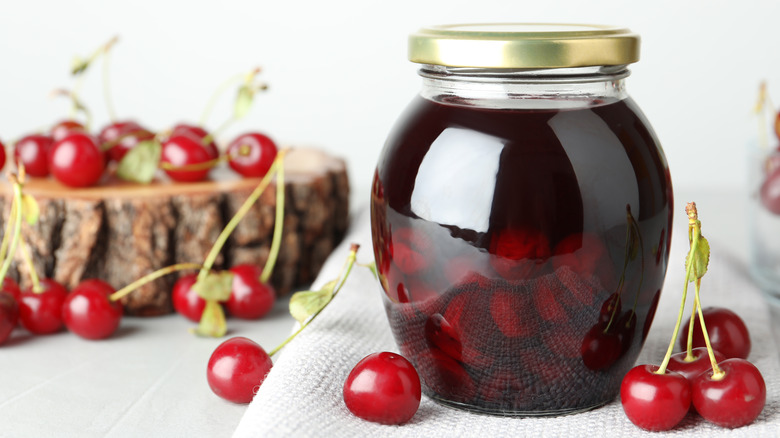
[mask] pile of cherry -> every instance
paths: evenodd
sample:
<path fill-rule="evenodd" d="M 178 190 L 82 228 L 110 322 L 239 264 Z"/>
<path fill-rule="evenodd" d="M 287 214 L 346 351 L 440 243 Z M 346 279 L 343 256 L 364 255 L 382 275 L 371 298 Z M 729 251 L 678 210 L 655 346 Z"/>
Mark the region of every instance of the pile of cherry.
<path fill-rule="evenodd" d="M 210 170 L 222 160 L 227 160 L 230 167 L 244 177 L 263 177 L 270 167 L 276 154 L 276 145 L 269 137 L 261 133 L 253 132 L 240 135 L 230 142 L 222 158 L 211 134 L 200 126 L 189 124 L 178 124 L 166 133 L 156 134 L 134 121 L 114 122 L 105 127 L 96 135 L 92 135 L 82 123 L 74 120 L 65 120 L 56 124 L 46 133 L 37 133 L 24 136 L 12 144 L 13 161 L 24 165 L 28 175 L 34 177 L 46 177 L 51 175 L 60 182 L 71 187 L 86 187 L 96 185 L 112 168 L 111 163 L 120 164 L 130 151 L 143 142 L 159 142 L 161 151 L 158 164 L 172 180 L 182 182 L 200 181 L 206 179 Z M 0 151 L 0 169 L 5 162 L 6 153 L 4 146 Z"/>

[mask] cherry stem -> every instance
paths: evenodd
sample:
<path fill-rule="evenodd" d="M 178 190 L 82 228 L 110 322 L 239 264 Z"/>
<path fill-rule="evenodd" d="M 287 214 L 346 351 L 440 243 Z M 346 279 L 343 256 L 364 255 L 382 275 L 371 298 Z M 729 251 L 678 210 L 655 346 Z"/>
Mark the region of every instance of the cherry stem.
<path fill-rule="evenodd" d="M 162 268 L 157 270 L 138 279 L 108 296 L 110 301 L 118 301 L 133 291 L 148 283 L 171 273 L 184 270 L 194 270 L 203 268 L 200 264 L 194 263 L 179 263 Z"/>
<path fill-rule="evenodd" d="M 271 167 L 264 177 L 231 219 L 217 238 L 205 260 L 196 281 L 204 281 L 220 252 L 230 235 L 238 224 L 243 218 L 268 186 L 278 167 L 282 165 L 286 150 L 282 149 L 278 154 Z"/>
<path fill-rule="evenodd" d="M 350 252 L 337 278 L 342 279 L 335 289 L 329 302 L 316 312 L 297 330 L 275 348 L 268 353 L 269 357 L 272 357 L 284 347 L 310 324 L 333 300 L 343 286 L 355 263 L 356 259 L 356 255 L 360 245 L 352 243 L 350 248 Z"/>
<path fill-rule="evenodd" d="M 106 106 L 110 121 L 112 122 L 116 122 L 116 113 L 111 96 L 109 79 L 110 75 L 109 63 L 110 55 L 110 46 L 105 48 L 105 50 L 102 65 L 103 93 Z"/>
<path fill-rule="evenodd" d="M 180 166 L 175 166 L 170 163 L 161 161 L 159 164 L 160 168 L 169 171 L 197 171 L 209 169 L 216 167 L 219 163 L 228 159 L 228 157 L 224 156 L 219 156 L 219 157 L 206 161 L 198 163 L 189 164 Z"/>
<path fill-rule="evenodd" d="M 685 282 L 681 305 L 678 314 L 676 323 L 670 343 L 663 361 L 656 374 L 665 374 L 668 365 L 678 336 L 684 312 L 684 308 L 686 302 L 689 279 L 693 270 L 694 258 L 698 245 L 700 233 L 696 225 L 697 219 L 694 213 L 694 216 L 689 215 L 689 237 L 693 229 L 693 235 L 690 239 L 690 250 L 687 257 Z"/>
<path fill-rule="evenodd" d="M 700 287 L 701 279 L 697 279 L 696 284 L 694 301 L 694 305 L 698 312 L 699 320 L 707 349 L 713 371 L 712 380 L 720 380 L 726 375 L 718 366 L 709 337 L 705 323 L 700 301 Z"/>
<path fill-rule="evenodd" d="M 695 318 L 696 318 L 698 306 L 698 300 L 695 299 L 693 305 L 693 309 L 690 320 L 687 338 L 687 343 L 685 361 L 690 362 L 695 360 L 692 353 L 693 338 Z M 698 290 L 698 285 L 701 281 L 697 279 L 697 292 Z"/>
<path fill-rule="evenodd" d="M 224 122 L 215 130 L 211 132 L 202 138 L 201 143 L 205 146 L 211 143 L 217 136 L 223 132 L 233 123 L 238 119 L 232 116 Z"/>
<path fill-rule="evenodd" d="M 0 269 L 0 282 L 4 281 L 11 264 L 12 260 L 17 248 L 20 239 L 22 220 L 23 220 L 21 204 L 22 193 L 21 184 L 11 175 L 10 175 L 13 185 L 14 198 L 11 204 L 16 207 L 11 209 L 15 213 L 11 219 L 14 224 L 13 233 L 8 252 Z"/>
<path fill-rule="evenodd" d="M 44 292 L 44 288 L 40 285 L 40 281 L 35 267 L 28 247 L 23 239 L 20 239 L 19 245 L 22 256 L 26 265 L 27 265 L 32 285 L 32 291 L 35 293 L 40 293 Z"/>
<path fill-rule="evenodd" d="M 269 252 L 269 256 L 262 270 L 260 278 L 260 282 L 264 284 L 269 281 L 279 254 L 282 238 L 284 218 L 285 198 L 284 165 L 282 164 L 277 168 L 276 183 L 276 202 L 275 219 L 272 242 Z"/>
<path fill-rule="evenodd" d="M 211 96 L 201 116 L 199 123 L 200 127 L 204 126 L 214 108 L 219 97 L 231 86 L 235 83 L 244 80 L 246 74 L 242 73 L 231 77 L 220 85 Z M 253 75 L 260 72 L 260 68 L 258 67 L 249 73 Z"/>

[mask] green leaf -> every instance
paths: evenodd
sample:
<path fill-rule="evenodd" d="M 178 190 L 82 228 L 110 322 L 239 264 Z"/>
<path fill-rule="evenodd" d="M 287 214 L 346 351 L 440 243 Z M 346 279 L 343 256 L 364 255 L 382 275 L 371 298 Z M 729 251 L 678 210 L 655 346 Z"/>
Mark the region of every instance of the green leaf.
<path fill-rule="evenodd" d="M 249 111 L 251 107 L 253 100 L 254 94 L 250 87 L 244 86 L 239 87 L 238 92 L 234 106 L 234 118 L 239 119 L 245 116 Z"/>
<path fill-rule="evenodd" d="M 207 300 L 198 327 L 195 329 L 190 329 L 191 333 L 205 337 L 213 337 L 217 338 L 222 337 L 227 333 L 227 327 L 224 312 L 221 306 L 217 301 L 211 300 Z"/>
<path fill-rule="evenodd" d="M 22 214 L 24 215 L 25 219 L 29 225 L 35 225 L 39 219 L 40 213 L 40 209 L 38 204 L 34 197 L 23 193 L 21 200 L 22 200 Z"/>
<path fill-rule="evenodd" d="M 693 268 L 687 281 L 692 282 L 703 277 L 707 271 L 710 255 L 710 247 L 707 239 L 700 235 L 699 236 L 698 245 L 697 243 L 696 251 L 693 256 Z M 688 261 L 690 257 L 690 248 L 685 260 L 686 260 L 685 268 L 687 273 L 688 265 Z"/>
<path fill-rule="evenodd" d="M 300 291 L 292 295 L 289 305 L 290 312 L 293 317 L 302 324 L 313 315 L 323 309 L 332 299 L 337 280 L 333 280 L 324 285 L 320 290 Z"/>
<path fill-rule="evenodd" d="M 124 180 L 141 183 L 148 183 L 153 179 L 158 167 L 160 159 L 162 147 L 158 140 L 149 140 L 141 142 L 127 152 L 120 162 L 117 171 L 117 175 Z"/>
<path fill-rule="evenodd" d="M 233 273 L 229 271 L 223 271 L 219 272 L 211 272 L 203 279 L 196 282 L 192 287 L 197 294 L 205 300 L 226 301 L 230 298 L 233 280 Z"/>

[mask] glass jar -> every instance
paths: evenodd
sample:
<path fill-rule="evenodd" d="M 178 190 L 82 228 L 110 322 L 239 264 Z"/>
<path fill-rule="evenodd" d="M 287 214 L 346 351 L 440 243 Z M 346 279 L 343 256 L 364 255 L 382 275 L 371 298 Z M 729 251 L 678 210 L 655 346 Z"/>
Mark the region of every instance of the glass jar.
<path fill-rule="evenodd" d="M 401 353 L 413 362 L 420 375 L 425 393 L 440 403 L 469 410 L 504 415 L 554 415 L 588 410 L 611 401 L 618 392 L 623 375 L 633 366 L 651 324 L 666 271 L 672 222 L 672 188 L 666 159 L 648 122 L 625 90 L 626 66 L 638 59 L 639 37 L 626 29 L 583 25 L 485 24 L 427 27 L 410 37 L 409 58 L 419 64 L 424 85 L 390 133 L 377 165 L 372 187 L 371 212 L 373 247 L 389 322 Z"/>

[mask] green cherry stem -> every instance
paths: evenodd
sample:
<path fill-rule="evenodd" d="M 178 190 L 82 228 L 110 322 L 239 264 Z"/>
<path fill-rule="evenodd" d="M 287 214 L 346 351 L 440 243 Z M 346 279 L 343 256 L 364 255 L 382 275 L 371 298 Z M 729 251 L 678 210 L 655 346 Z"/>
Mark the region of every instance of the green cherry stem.
<path fill-rule="evenodd" d="M 700 279 L 697 279 L 696 283 L 694 303 L 695 308 L 698 310 L 698 316 L 707 349 L 713 372 L 712 379 L 717 381 L 723 378 L 727 374 L 720 369 L 717 363 L 705 323 L 700 301 Z"/>
<path fill-rule="evenodd" d="M 140 278 L 113 293 L 109 297 L 110 301 L 118 301 L 133 291 L 148 283 L 171 273 L 184 270 L 192 270 L 201 269 L 202 265 L 194 263 L 179 263 L 159 269 Z"/>
<path fill-rule="evenodd" d="M 676 323 L 670 343 L 663 361 L 656 374 L 665 374 L 678 336 L 684 312 L 688 289 L 689 279 L 693 271 L 694 259 L 698 245 L 700 232 L 696 224 L 698 220 L 695 214 L 695 206 L 693 210 L 693 216 L 687 206 L 685 211 L 688 211 L 689 223 L 689 227 L 690 249 L 687 257 L 685 281 L 681 304 Z"/>
<path fill-rule="evenodd" d="M 310 324 L 333 300 L 340 290 L 346 281 L 356 260 L 356 255 L 360 245 L 352 243 L 350 248 L 350 252 L 347 259 L 338 276 L 341 280 L 337 287 L 334 290 L 331 300 L 323 307 L 316 312 L 297 330 L 275 348 L 268 353 L 270 358 L 284 347 Z"/>
<path fill-rule="evenodd" d="M 11 207 L 14 215 L 11 219 L 13 222 L 13 233 L 8 251 L 1 267 L 0 268 L 0 283 L 4 280 L 10 267 L 20 239 L 23 216 L 21 205 L 22 191 L 21 184 L 14 175 L 9 175 L 9 178 L 12 182 L 13 186 L 14 198 L 12 202 L 15 208 Z"/>
<path fill-rule="evenodd" d="M 271 246 L 269 252 L 269 256 L 262 270 L 260 278 L 260 282 L 266 284 L 270 279 L 280 250 L 282 238 L 284 218 L 285 198 L 284 164 L 282 164 L 277 168 L 276 183 L 276 198 L 275 221 Z"/>
<path fill-rule="evenodd" d="M 227 161 L 229 157 L 222 155 L 218 157 L 204 162 L 203 162 L 178 166 L 173 165 L 167 162 L 160 162 L 159 167 L 165 170 L 172 171 L 196 171 L 210 169 L 216 167 L 220 162 Z"/>
<path fill-rule="evenodd" d="M 686 354 L 685 361 L 690 362 L 695 359 L 692 353 L 693 346 L 693 342 L 694 324 L 697 313 L 698 305 L 698 300 L 695 299 L 693 305 L 693 309 L 690 320 L 688 329 L 686 349 Z M 700 278 L 697 282 L 697 293 L 700 282 Z"/>
<path fill-rule="evenodd" d="M 199 123 L 201 127 L 205 125 L 216 104 L 217 101 L 222 94 L 231 86 L 237 82 L 244 81 L 248 74 L 253 77 L 262 70 L 258 67 L 257 67 L 248 73 L 243 73 L 232 76 L 221 84 L 210 97 L 205 108 L 201 115 Z"/>
<path fill-rule="evenodd" d="M 206 258 L 200 271 L 197 278 L 199 282 L 204 280 L 213 266 L 222 248 L 231 234 L 238 224 L 248 212 L 270 183 L 272 178 L 282 164 L 287 150 L 282 149 L 277 155 L 270 169 L 246 200 L 241 206 L 228 223 L 217 238 Z"/>
<path fill-rule="evenodd" d="M 9 217 L 9 219 L 6 223 L 5 231 L 4 232 L 2 242 L 0 245 L 0 260 L 5 260 L 12 234 L 12 230 L 15 222 L 13 219 L 16 215 L 15 212 L 18 207 L 15 199 L 13 197 Z"/>
<path fill-rule="evenodd" d="M 40 293 L 45 292 L 43 288 L 40 284 L 40 280 L 35 267 L 28 247 L 22 238 L 20 240 L 19 245 L 23 259 L 28 268 L 30 278 L 32 285 L 32 291 L 35 293 Z"/>

